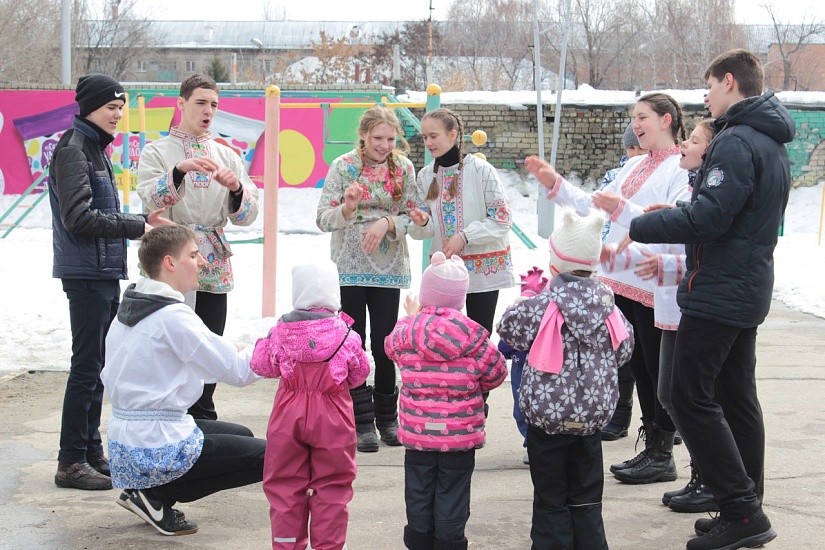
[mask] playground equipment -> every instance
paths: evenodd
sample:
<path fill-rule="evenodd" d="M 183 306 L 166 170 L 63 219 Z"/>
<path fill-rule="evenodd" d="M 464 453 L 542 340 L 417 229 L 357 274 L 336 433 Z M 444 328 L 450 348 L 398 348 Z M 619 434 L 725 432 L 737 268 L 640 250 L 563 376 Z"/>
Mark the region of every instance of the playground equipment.
<path fill-rule="evenodd" d="M 48 170 L 45 170 L 20 196 L 0 217 L 0 229 L 6 228 L 6 230 L 0 238 L 5 238 L 15 228 L 19 226 L 22 222 L 42 200 L 46 198 L 48 194 L 48 188 L 46 182 L 48 175 Z M 13 223 L 3 224 L 2 222 L 14 211 L 19 208 L 24 209 Z M 24 200 L 30 197 L 35 191 L 39 191 L 32 203 L 23 204 Z"/>

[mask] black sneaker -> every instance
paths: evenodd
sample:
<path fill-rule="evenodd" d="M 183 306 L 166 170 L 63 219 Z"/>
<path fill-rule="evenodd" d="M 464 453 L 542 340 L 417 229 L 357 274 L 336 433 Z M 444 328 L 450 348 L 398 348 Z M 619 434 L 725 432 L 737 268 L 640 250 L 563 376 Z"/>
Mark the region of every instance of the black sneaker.
<path fill-rule="evenodd" d="M 113 488 L 110 477 L 101 474 L 86 462 L 82 462 L 70 464 L 59 462 L 57 471 L 54 479 L 57 487 L 66 488 L 74 488 L 84 490 L 107 490 Z"/>
<path fill-rule="evenodd" d="M 125 507 L 137 515 L 163 535 L 170 536 L 186 535 L 196 533 L 199 527 L 193 522 L 177 519 L 172 508 L 164 505 L 160 502 L 149 498 L 143 490 L 132 490 L 126 493 Z"/>
<path fill-rule="evenodd" d="M 132 489 L 126 489 L 122 491 L 117 500 L 116 503 L 127 510 L 134 513 L 133 509 L 128 504 L 131 494 L 135 491 Z M 171 508 L 172 511 L 176 520 L 185 520 L 185 513 L 179 509 Z"/>
<path fill-rule="evenodd" d="M 687 550 L 733 550 L 745 547 L 751 548 L 760 546 L 773 540 L 777 535 L 776 531 L 772 528 L 769 519 L 763 513 L 759 512 L 752 517 L 731 521 L 726 520 L 720 516 L 717 522 L 707 534 L 698 537 L 689 541 L 686 546 Z"/>

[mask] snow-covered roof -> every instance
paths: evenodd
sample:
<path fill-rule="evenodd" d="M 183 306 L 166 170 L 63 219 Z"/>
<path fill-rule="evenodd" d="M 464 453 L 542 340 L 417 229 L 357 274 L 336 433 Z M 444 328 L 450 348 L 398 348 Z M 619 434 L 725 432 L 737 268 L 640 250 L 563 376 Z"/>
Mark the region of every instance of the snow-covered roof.
<path fill-rule="evenodd" d="M 390 34 L 401 29 L 404 23 L 399 21 L 368 21 L 358 22 L 318 21 L 290 21 L 152 21 L 152 30 L 156 33 L 157 47 L 164 48 L 185 48 L 280 49 L 291 50 L 309 48 L 311 41 L 318 41 L 322 30 L 331 38 L 337 39 L 355 34 L 354 42 L 373 43 L 384 33 Z M 253 44 L 252 39 L 260 40 L 260 45 Z"/>

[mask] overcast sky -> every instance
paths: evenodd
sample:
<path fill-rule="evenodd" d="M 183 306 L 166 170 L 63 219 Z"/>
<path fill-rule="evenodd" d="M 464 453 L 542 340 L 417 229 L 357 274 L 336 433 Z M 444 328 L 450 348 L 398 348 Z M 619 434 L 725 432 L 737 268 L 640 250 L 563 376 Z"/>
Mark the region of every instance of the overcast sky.
<path fill-rule="evenodd" d="M 286 5 L 286 18 L 294 20 L 380 21 L 385 20 L 419 20 L 428 18 L 430 0 L 408 0 L 404 1 L 380 0 L 359 0 L 352 2 L 337 0 L 306 0 L 302 1 L 270 0 L 199 0 L 195 2 L 160 0 L 136 0 L 139 12 L 154 19 L 177 20 L 261 20 L 264 13 L 264 6 L 268 4 L 273 7 L 271 11 L 277 14 Z M 763 4 L 769 1 L 780 7 L 779 11 L 783 20 L 789 22 L 799 22 L 807 14 L 816 16 L 820 20 L 825 21 L 825 2 L 817 0 L 736 0 L 736 19 L 742 23 L 769 23 Z M 451 0 L 432 0 L 433 18 L 439 20 L 445 19 Z M 109 0 L 94 0 L 97 5 L 104 5 Z"/>

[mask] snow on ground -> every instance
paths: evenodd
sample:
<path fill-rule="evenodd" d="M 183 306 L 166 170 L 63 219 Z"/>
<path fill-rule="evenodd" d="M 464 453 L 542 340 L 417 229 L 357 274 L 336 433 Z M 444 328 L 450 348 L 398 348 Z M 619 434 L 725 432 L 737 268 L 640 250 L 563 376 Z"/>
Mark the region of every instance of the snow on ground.
<path fill-rule="evenodd" d="M 3 297 L 0 301 L 0 326 L 6 327 L 0 340 L 0 374 L 21 370 L 68 370 L 71 347 L 67 301 L 59 280 L 51 278 L 52 257 L 50 209 L 44 200 L 21 226 L 0 242 L 0 282 L 3 288 Z M 825 318 L 825 285 L 821 284 L 821 274 L 825 272 L 825 245 L 817 245 L 823 187 L 822 183 L 815 187 L 792 190 L 786 217 L 785 233 L 776 250 L 776 281 L 774 296 L 793 308 Z M 321 233 L 315 225 L 315 211 L 321 189 L 281 189 L 279 195 L 279 233 L 277 258 L 276 315 L 291 310 L 291 265 L 299 259 L 328 256 L 330 235 Z M 261 318 L 262 246 L 257 244 L 236 244 L 233 262 L 236 273 L 236 289 L 229 295 L 229 309 L 226 335 L 236 341 L 250 343 L 265 334 L 274 322 L 274 318 Z M 539 247 L 532 251 L 512 233 L 511 242 L 517 274 L 533 266 L 547 267 L 546 241 L 536 234 L 536 183 L 513 172 L 501 171 L 501 175 L 510 197 L 516 223 Z M 262 217 L 250 228 L 229 228 L 229 240 L 245 240 L 262 235 Z M 411 240 L 414 292 L 419 286 L 421 268 L 421 244 Z M 516 288 L 501 292 L 497 316 L 517 296 Z M 129 249 L 131 283 L 138 278 L 136 246 Z M 16 197 L 0 196 L 0 212 L 4 212 Z M 133 193 L 131 211 L 140 211 L 140 204 Z"/>

